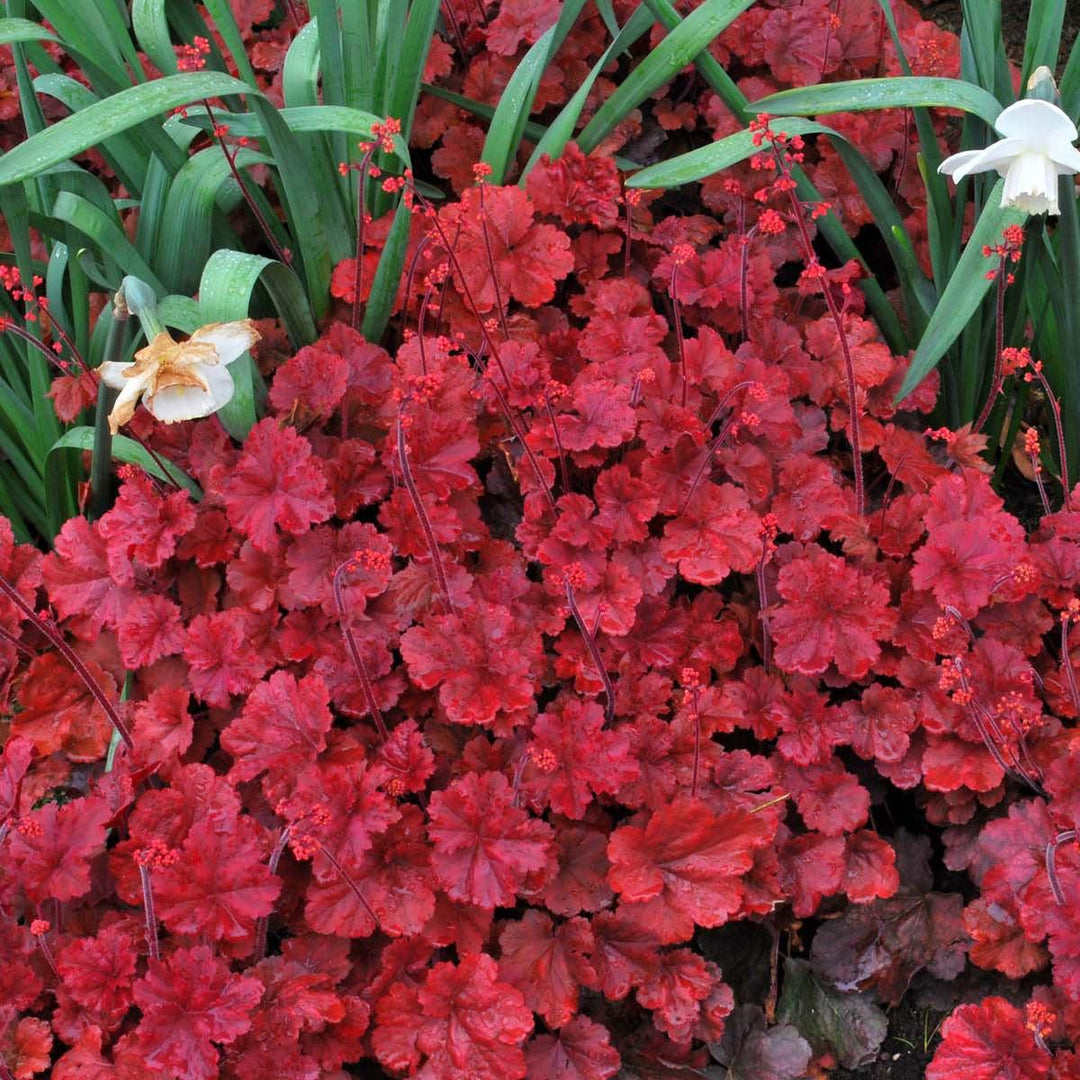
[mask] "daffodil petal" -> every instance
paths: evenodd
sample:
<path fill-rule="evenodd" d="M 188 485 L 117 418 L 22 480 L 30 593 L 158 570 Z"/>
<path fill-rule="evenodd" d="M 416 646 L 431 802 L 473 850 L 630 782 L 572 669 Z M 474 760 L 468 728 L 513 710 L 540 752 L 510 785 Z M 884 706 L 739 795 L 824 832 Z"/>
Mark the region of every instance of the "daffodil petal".
<path fill-rule="evenodd" d="M 124 372 L 135 366 L 132 362 L 123 362 L 105 361 L 97 368 L 99 376 L 104 383 L 112 389 L 121 390 L 126 388 L 132 381 L 124 376 Z"/>
<path fill-rule="evenodd" d="M 251 319 L 233 322 L 209 324 L 196 330 L 191 336 L 190 341 L 206 342 L 213 345 L 217 352 L 221 365 L 228 365 L 240 357 L 261 338 Z"/>
<path fill-rule="evenodd" d="M 1061 174 L 1071 174 L 1080 173 L 1080 150 L 1070 144 L 1062 142 L 1055 142 L 1045 150 L 1048 157 L 1057 165 Z"/>
<path fill-rule="evenodd" d="M 1078 138 L 1077 128 L 1065 112 L 1051 103 L 1040 99 L 1023 99 L 1003 110 L 994 123 L 995 129 L 1004 137 L 1021 139 L 1030 146 L 1045 146 L 1046 140 L 1063 140 L 1070 143 Z"/>
<path fill-rule="evenodd" d="M 1024 141 L 1020 139 L 1002 139 L 979 151 L 967 151 L 956 154 L 945 160 L 938 170 L 951 176 L 957 182 L 970 174 L 984 171 L 1004 165 L 1026 149 Z"/>

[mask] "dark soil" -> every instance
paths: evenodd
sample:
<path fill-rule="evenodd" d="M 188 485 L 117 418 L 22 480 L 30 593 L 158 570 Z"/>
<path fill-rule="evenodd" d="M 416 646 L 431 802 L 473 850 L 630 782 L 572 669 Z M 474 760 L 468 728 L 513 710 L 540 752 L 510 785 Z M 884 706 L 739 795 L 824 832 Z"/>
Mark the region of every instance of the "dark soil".
<path fill-rule="evenodd" d="M 931 1059 L 938 1041 L 937 1031 L 946 1014 L 918 1005 L 911 994 L 905 996 L 900 1005 L 889 1012 L 889 1033 L 884 1042 L 877 1060 L 854 1071 L 839 1069 L 830 1074 L 832 1080 L 923 1080 L 926 1067 Z"/>

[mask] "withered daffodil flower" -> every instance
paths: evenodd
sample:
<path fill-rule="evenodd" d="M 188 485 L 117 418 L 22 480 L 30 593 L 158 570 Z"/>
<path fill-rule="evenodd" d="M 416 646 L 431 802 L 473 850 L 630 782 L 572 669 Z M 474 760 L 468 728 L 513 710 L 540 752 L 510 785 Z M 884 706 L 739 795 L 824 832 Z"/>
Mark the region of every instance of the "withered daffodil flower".
<path fill-rule="evenodd" d="M 166 424 L 207 416 L 223 407 L 234 395 L 234 383 L 228 367 L 258 341 L 260 336 L 250 318 L 234 322 L 209 324 L 198 329 L 185 341 L 177 342 L 165 331 L 158 332 L 147 346 L 135 354 L 134 363 L 105 362 L 99 369 L 104 384 L 120 391 L 109 417 L 109 425 L 113 434 L 132 417 L 140 399 L 154 417 Z"/>

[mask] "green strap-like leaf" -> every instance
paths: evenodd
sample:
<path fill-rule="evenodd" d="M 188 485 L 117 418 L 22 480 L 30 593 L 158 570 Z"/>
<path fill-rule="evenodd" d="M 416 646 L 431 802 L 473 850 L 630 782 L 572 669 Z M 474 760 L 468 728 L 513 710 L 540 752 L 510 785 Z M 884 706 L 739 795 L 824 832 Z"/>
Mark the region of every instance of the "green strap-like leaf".
<path fill-rule="evenodd" d="M 1013 209 L 999 206 L 1005 181 L 998 181 L 930 320 L 896 400 L 900 401 L 916 388 L 937 365 L 977 310 L 992 285 L 986 274 L 997 267 L 997 259 L 983 256 L 982 247 L 999 243 L 1003 229 L 1011 225 L 1023 225 L 1028 215 Z"/>
<path fill-rule="evenodd" d="M 165 291 L 160 281 L 127 237 L 119 221 L 104 214 L 100 209 L 81 197 L 70 192 L 64 191 L 58 195 L 52 211 L 53 217 L 70 225 L 97 246 L 102 253 L 116 262 L 125 274 L 140 277 L 159 292 Z"/>
<path fill-rule="evenodd" d="M 600 107 L 578 139 L 581 150 L 586 153 L 594 149 L 625 117 L 654 91 L 672 78 L 747 8 L 751 6 L 753 0 L 706 0 L 665 37 L 633 70 Z"/>
<path fill-rule="evenodd" d="M 215 145 L 196 152 L 175 177 L 170 187 L 156 238 L 155 261 L 165 288 L 157 291 L 193 292 L 211 249 L 213 211 L 217 205 L 225 214 L 235 209 L 241 198 L 227 159 L 219 146 Z M 247 149 L 238 149 L 235 160 L 238 171 L 259 163 L 273 163 L 266 156 Z"/>
<path fill-rule="evenodd" d="M 158 453 L 157 458 L 165 467 L 164 471 L 143 446 L 126 436 L 120 434 L 112 438 L 112 456 L 114 460 L 137 465 L 160 480 L 172 480 L 190 492 L 195 500 L 201 500 L 203 492 L 198 485 L 186 472 Z M 94 440 L 94 428 L 90 426 L 78 426 L 68 430 L 55 442 L 49 453 L 46 465 L 46 476 L 59 466 L 65 456 L 61 451 L 92 451 Z"/>
<path fill-rule="evenodd" d="M 641 4 L 592 68 L 582 84 L 541 136 L 522 174 L 521 181 L 523 185 L 529 173 L 545 154 L 556 160 L 572 138 L 574 129 L 595 83 L 608 64 L 628 49 L 631 45 L 648 32 L 653 20 L 645 4 Z"/>
<path fill-rule="evenodd" d="M 45 40 L 56 42 L 61 41 L 55 34 L 36 23 L 22 18 L 2 18 L 0 22 L 0 45 L 6 46 L 14 43 Z"/>
<path fill-rule="evenodd" d="M 317 333 L 304 292 L 294 272 L 282 263 L 263 257 L 231 250 L 221 250 L 214 253 L 206 264 L 199 285 L 199 300 L 202 323 L 235 321 L 249 316 L 254 289 L 260 283 L 264 286 L 280 316 L 295 348 L 314 341 Z M 229 366 L 236 388 L 233 399 L 218 414 L 227 431 L 241 441 L 257 419 L 256 396 L 261 383 L 250 356 L 246 355 Z"/>
<path fill-rule="evenodd" d="M 1001 105 L 994 96 L 976 85 L 957 79 L 912 76 L 904 77 L 856 80 L 796 88 L 770 95 L 753 103 L 754 111 L 780 115 L 821 115 L 835 112 L 860 111 L 894 108 L 937 107 L 956 109 L 971 113 L 992 125 L 1001 111 Z"/>
<path fill-rule="evenodd" d="M 1066 7 L 1066 0 L 1031 0 L 1025 39 L 1024 58 L 1021 79 L 1021 87 L 1025 86 L 1029 78 L 1037 67 L 1045 65 L 1056 71 Z"/>
<path fill-rule="evenodd" d="M 485 140 L 481 159 L 492 167 L 491 183 L 501 184 L 512 165 L 544 74 L 583 7 L 586 0 L 570 0 L 563 6 L 558 22 L 542 35 L 519 63 L 501 96 Z"/>
<path fill-rule="evenodd" d="M 91 105 L 36 134 L 0 157 L 0 186 L 12 184 L 33 176 L 143 122 L 159 116 L 179 106 L 203 99 L 233 94 L 253 93 L 252 89 L 242 82 L 222 73 L 204 71 L 169 76 L 123 90 Z"/>
<path fill-rule="evenodd" d="M 166 0 L 133 0 L 131 9 L 132 29 L 141 48 L 161 72 L 166 75 L 178 73 L 178 62 L 172 43 L 166 13 Z"/>

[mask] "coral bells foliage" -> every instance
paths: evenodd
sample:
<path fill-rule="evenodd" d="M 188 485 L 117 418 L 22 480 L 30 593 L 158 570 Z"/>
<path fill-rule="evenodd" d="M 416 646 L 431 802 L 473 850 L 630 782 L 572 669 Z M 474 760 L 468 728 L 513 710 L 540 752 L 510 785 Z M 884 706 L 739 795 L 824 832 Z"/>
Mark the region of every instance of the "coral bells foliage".
<path fill-rule="evenodd" d="M 1024 978 L 1026 987 L 963 1005 L 945 1024 L 928 1077 L 1080 1076 L 1080 744 L 1080 519 L 1076 497 L 1023 525 L 990 486 L 978 433 L 926 431 L 935 381 L 895 405 L 908 362 L 883 343 L 862 302 L 857 267 L 805 262 L 825 206 L 799 204 L 777 169 L 775 146 L 701 187 L 706 213 L 677 215 L 653 195 L 623 197 L 613 153 L 655 123 L 708 137 L 734 130 L 717 99 L 683 73 L 589 155 L 575 148 L 502 186 L 474 163 L 481 140 L 442 98 L 422 98 L 412 136 L 462 195 L 433 209 L 414 191 L 409 266 L 386 349 L 351 329 L 349 303 L 369 290 L 390 219 L 368 222 L 360 255 L 337 266 L 332 291 L 347 304 L 294 356 L 262 355 L 268 411 L 238 444 L 213 417 L 166 427 L 138 411 L 131 426 L 197 481 L 201 499 L 126 467 L 107 513 L 66 522 L 48 555 L 20 545 L 0 522 L 0 1076 L 337 1079 L 357 1070 L 437 1080 L 582 1080 L 705 1073 L 710 1053 L 736 1076 L 793 1078 L 851 1062 L 847 1041 L 806 1024 L 806 1016 L 898 1003 L 910 987 L 977 969 L 990 986 Z M 785 84 L 897 72 L 900 64 L 873 4 L 811 0 L 753 6 L 712 47 L 758 98 Z M 519 56 L 557 21 L 557 3 L 452 4 L 426 77 L 493 104 Z M 922 259 L 926 234 L 914 130 L 901 114 L 876 126 L 842 115 L 834 123 L 890 177 Z M 743 977 L 739 943 L 758 937 L 810 958 L 824 1009 Z M 561 104 L 604 48 L 600 17 L 587 8 L 538 86 L 537 109 Z M 266 0 L 231 4 L 271 93 L 292 28 Z M 866 213 L 830 146 L 785 141 L 853 234 Z M 917 74 L 956 75 L 959 44 L 898 3 L 898 31 Z M 198 41 L 180 56 L 193 69 L 206 55 Z"/>

